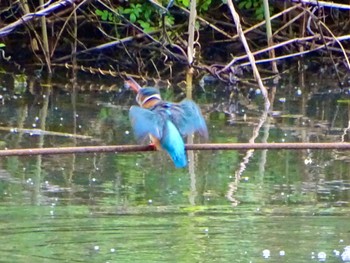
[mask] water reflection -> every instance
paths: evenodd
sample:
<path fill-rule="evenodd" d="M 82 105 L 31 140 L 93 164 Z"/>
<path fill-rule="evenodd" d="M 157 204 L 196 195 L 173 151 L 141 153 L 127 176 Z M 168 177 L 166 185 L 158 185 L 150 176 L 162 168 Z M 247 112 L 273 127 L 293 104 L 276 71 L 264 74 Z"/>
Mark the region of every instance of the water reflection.
<path fill-rule="evenodd" d="M 213 261 L 228 262 L 271 262 L 349 261 L 348 248 L 350 244 L 349 227 L 349 196 L 350 192 L 349 161 L 346 151 L 328 150 L 272 151 L 240 151 L 192 152 L 192 170 L 175 169 L 167 156 L 161 152 L 124 154 L 106 153 L 27 157 L 9 157 L 0 159 L 0 227 L 1 257 L 16 262 L 66 261 L 89 262 L 209 262 Z M 128 119 L 128 109 L 134 102 L 133 95 L 121 89 L 113 83 L 113 90 L 107 88 L 109 79 L 100 90 L 93 85 L 87 89 L 87 84 L 67 87 L 54 78 L 50 89 L 37 80 L 23 89 L 13 89 L 4 79 L 0 87 L 3 104 L 0 108 L 1 148 L 48 147 L 135 143 Z M 234 90 L 219 86 L 208 86 L 194 94 L 194 98 L 201 106 L 208 120 L 211 142 L 248 142 L 256 131 L 255 141 L 293 142 L 348 141 L 348 94 L 344 92 L 333 96 L 325 96 L 322 90 L 328 88 L 307 83 L 300 87 L 290 79 L 283 79 L 276 88 L 273 111 L 262 123 L 261 129 L 257 130 L 261 116 L 260 98 L 257 93 L 251 102 Z M 163 91 L 163 97 L 170 100 L 179 92 L 170 88 Z"/>

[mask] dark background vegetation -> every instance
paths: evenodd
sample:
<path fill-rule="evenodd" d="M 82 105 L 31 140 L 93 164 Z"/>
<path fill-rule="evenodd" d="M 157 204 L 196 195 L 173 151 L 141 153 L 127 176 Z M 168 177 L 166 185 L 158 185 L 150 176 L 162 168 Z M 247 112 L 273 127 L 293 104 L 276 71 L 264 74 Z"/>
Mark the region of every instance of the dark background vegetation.
<path fill-rule="evenodd" d="M 187 58 L 189 5 L 190 0 L 176 0 L 172 3 L 147 0 L 129 1 L 48 1 L 0 1 L 0 45 L 3 65 L 14 66 L 18 69 L 41 68 L 52 72 L 55 68 L 83 66 L 82 70 L 113 75 L 137 74 L 145 78 L 154 77 L 172 79 L 174 71 L 179 72 L 188 66 Z M 260 63 L 259 61 L 270 58 L 268 51 L 273 49 L 277 58 L 277 66 L 280 72 L 285 71 L 294 59 L 303 56 L 305 65 L 310 69 L 318 70 L 325 67 L 330 68 L 331 74 L 335 74 L 339 79 L 349 71 L 347 59 L 348 54 L 350 13 L 347 0 L 334 3 L 322 1 L 311 4 L 294 1 L 269 1 L 271 16 L 281 14 L 272 20 L 273 45 L 268 48 L 265 25 L 264 10 L 262 0 L 241 0 L 233 2 L 240 17 L 242 26 L 251 49 L 255 56 L 261 71 L 267 75 L 272 74 L 270 62 Z M 210 74 L 223 80 L 233 82 L 240 78 L 250 67 L 245 51 L 240 41 L 229 9 L 225 0 L 200 0 L 197 4 L 195 59 L 191 66 L 197 69 L 196 74 Z M 29 20 L 22 19 L 29 16 Z"/>

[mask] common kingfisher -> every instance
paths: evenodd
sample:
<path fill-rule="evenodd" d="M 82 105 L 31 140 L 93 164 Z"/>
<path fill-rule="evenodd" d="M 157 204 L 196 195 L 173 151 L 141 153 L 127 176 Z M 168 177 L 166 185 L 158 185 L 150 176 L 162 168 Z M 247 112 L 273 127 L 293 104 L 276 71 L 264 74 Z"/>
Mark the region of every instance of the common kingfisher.
<path fill-rule="evenodd" d="M 159 90 L 153 87 L 145 87 L 141 88 L 131 77 L 126 83 L 131 89 L 137 93 L 136 100 L 140 107 L 134 106 L 130 107 L 129 116 L 136 139 L 140 141 L 149 136 L 152 142 L 158 150 L 164 149 L 169 155 L 178 169 L 187 166 L 187 159 L 184 140 L 183 138 L 197 132 L 206 139 L 208 138 L 208 132 L 206 123 L 198 106 L 191 100 L 185 99 L 178 103 L 174 103 L 162 100 Z"/>

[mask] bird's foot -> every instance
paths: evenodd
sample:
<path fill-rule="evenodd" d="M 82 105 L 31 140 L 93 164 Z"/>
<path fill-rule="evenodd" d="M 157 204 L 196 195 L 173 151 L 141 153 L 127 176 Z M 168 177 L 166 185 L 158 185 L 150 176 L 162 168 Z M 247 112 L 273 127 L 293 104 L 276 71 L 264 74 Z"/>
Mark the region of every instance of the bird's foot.
<path fill-rule="evenodd" d="M 153 150 L 157 150 L 157 148 L 155 144 L 156 143 L 150 143 L 149 146 L 150 147 L 154 148 L 153 149 Z"/>

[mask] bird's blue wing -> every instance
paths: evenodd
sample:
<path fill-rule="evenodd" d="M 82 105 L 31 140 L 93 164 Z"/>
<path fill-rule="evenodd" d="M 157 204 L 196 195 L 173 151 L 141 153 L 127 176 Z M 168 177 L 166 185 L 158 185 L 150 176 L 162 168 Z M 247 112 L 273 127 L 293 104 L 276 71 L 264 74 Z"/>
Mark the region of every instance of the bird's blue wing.
<path fill-rule="evenodd" d="M 133 128 L 136 139 L 140 141 L 142 140 L 150 134 L 159 139 L 160 140 L 163 135 L 163 121 L 161 117 L 154 112 L 137 106 L 131 106 L 129 113 L 129 117 L 131 121 L 132 128 Z"/>
<path fill-rule="evenodd" d="M 169 107 L 171 114 L 170 118 L 175 125 L 179 130 L 182 136 L 186 136 L 194 133 L 195 132 L 199 132 L 200 135 L 207 139 L 208 137 L 208 132 L 206 123 L 202 114 L 199 107 L 191 100 L 186 99 L 178 104 L 173 104 Z"/>

